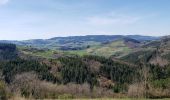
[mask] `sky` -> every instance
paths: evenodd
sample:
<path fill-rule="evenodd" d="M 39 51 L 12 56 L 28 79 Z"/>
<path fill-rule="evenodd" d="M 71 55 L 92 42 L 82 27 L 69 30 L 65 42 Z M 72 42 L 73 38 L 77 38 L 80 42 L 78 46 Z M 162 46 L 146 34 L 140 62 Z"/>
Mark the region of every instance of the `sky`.
<path fill-rule="evenodd" d="M 16 40 L 39 39 L 45 39 L 53 37 L 64 36 L 74 36 L 95 35 L 134 35 L 132 34 L 138 35 L 159 36 L 170 35 L 170 0 L 0 0 L 0 40 Z"/>

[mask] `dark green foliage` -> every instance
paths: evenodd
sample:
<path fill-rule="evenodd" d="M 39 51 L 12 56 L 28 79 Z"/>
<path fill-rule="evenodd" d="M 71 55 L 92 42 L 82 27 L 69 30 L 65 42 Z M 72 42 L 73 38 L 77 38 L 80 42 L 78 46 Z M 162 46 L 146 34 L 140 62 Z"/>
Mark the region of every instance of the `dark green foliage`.
<path fill-rule="evenodd" d="M 100 68 L 100 75 L 107 77 L 107 78 L 112 80 L 112 81 L 117 84 L 113 87 L 113 91 L 117 93 L 122 92 L 127 92 L 128 83 L 129 84 L 133 83 L 133 82 L 138 80 L 139 81 L 138 77 L 140 76 L 139 73 L 140 68 L 138 67 L 128 65 L 120 63 L 114 61 L 110 58 L 101 57 L 97 56 L 84 56 L 84 59 L 89 59 L 97 61 L 98 61 L 103 65 Z"/>
<path fill-rule="evenodd" d="M 123 60 L 128 61 L 126 62 L 131 62 L 136 64 L 137 63 L 142 63 L 140 62 L 145 63 L 147 63 L 154 55 L 155 57 L 156 51 L 149 50 L 147 51 L 139 51 L 134 53 L 128 54 L 128 55 L 121 58 Z"/>
<path fill-rule="evenodd" d="M 98 61 L 103 64 L 111 64 L 113 61 L 110 59 L 100 56 L 86 55 L 82 58 L 85 60 L 93 60 Z"/>
<path fill-rule="evenodd" d="M 138 40 L 126 37 L 125 39 L 124 37 L 125 42 L 130 42 L 128 41 L 135 43 L 140 43 L 140 41 L 138 41 Z"/>
<path fill-rule="evenodd" d="M 156 48 L 160 47 L 161 43 L 160 41 L 151 41 L 151 42 L 144 45 L 143 46 L 144 48 L 151 47 Z"/>
<path fill-rule="evenodd" d="M 113 90 L 115 93 L 126 92 L 128 90 L 127 86 L 128 88 L 127 84 L 115 84 L 115 87 L 114 85 Z"/>
<path fill-rule="evenodd" d="M 163 79 L 170 77 L 169 75 L 168 77 L 168 67 L 161 67 L 157 65 L 158 66 L 153 65 L 149 65 L 150 69 L 150 73 L 151 73 L 152 80 L 156 80 Z"/>
<path fill-rule="evenodd" d="M 153 80 L 152 83 L 154 87 L 159 88 L 165 89 L 170 88 L 170 78 L 167 78 L 165 79 Z"/>
<path fill-rule="evenodd" d="M 103 58 L 105 57 L 93 56 L 84 56 L 84 58 L 88 59 L 92 59 L 100 62 L 101 64 L 102 62 L 102 65 L 100 69 L 100 73 L 106 77 L 110 79 L 114 82 L 123 83 L 129 83 L 133 81 L 133 78 L 135 78 L 135 76 L 139 75 L 137 71 L 136 72 L 137 67 L 131 66 L 124 64 L 120 64 L 122 63 L 115 62 L 111 59 Z"/>
<path fill-rule="evenodd" d="M 158 65 L 154 66 L 156 65 L 146 65 L 149 67 L 149 71 L 150 75 L 149 74 L 150 80 L 150 81 L 154 87 L 159 88 L 165 89 L 170 88 L 170 66 L 169 65 L 167 66 L 161 67 Z"/>
<path fill-rule="evenodd" d="M 166 71 L 168 76 L 170 77 L 170 65 L 168 65 Z"/>
<path fill-rule="evenodd" d="M 87 82 L 91 85 L 91 89 L 96 83 L 96 76 L 94 74 L 90 73 L 90 71 L 86 65 L 82 60 L 80 57 L 66 57 L 58 59 L 61 61 L 63 65 L 61 70 L 61 74 L 63 79 L 63 83 L 65 84 L 70 82 L 74 82 L 78 84 L 81 84 Z"/>
<path fill-rule="evenodd" d="M 134 82 L 133 78 L 134 79 L 138 76 L 139 76 L 138 70 L 137 72 L 136 70 L 137 68 L 133 66 L 128 66 L 130 65 L 123 64 L 116 62 L 114 62 L 111 58 L 109 59 L 104 57 L 94 56 L 84 56 L 84 59 L 89 59 L 97 61 L 98 61 L 103 65 L 100 68 L 100 74 L 108 78 L 109 79 L 110 79 L 115 83 L 117 84 L 113 87 L 113 91 L 117 93 L 122 92 L 123 92 L 127 91 L 127 87 L 126 83 L 128 83 L 128 84 L 132 82 L 133 80 Z"/>
<path fill-rule="evenodd" d="M 17 55 L 16 45 L 12 44 L 10 44 L 0 43 L 0 59 L 3 60 L 10 59 L 8 60 L 14 59 L 18 56 Z"/>
<path fill-rule="evenodd" d="M 102 66 L 100 70 L 103 75 L 107 76 L 109 78 L 114 82 L 117 82 L 122 84 L 123 83 L 131 83 L 135 77 L 136 76 L 138 75 L 134 68 L 126 66 L 127 65 L 116 64 L 118 63 L 112 63 L 112 65 L 106 65 Z"/>
<path fill-rule="evenodd" d="M 16 50 L 16 45 L 12 44 L 0 43 L 0 50 L 6 51 L 13 52 Z"/>
<path fill-rule="evenodd" d="M 63 58 L 59 60 L 64 64 L 61 70 L 62 75 L 63 79 L 64 84 L 65 83 L 72 82 L 80 83 L 80 84 L 84 83 L 87 79 L 86 74 L 87 76 L 88 72 L 86 65 L 83 63 L 82 63 L 81 59 L 71 58 Z"/>
<path fill-rule="evenodd" d="M 3 73 L 3 74 L 5 77 L 5 81 L 9 83 L 11 82 L 13 78 L 16 74 L 20 74 L 24 72 L 27 72 L 34 71 L 38 73 L 40 79 L 54 82 L 56 81 L 55 77 L 49 72 L 49 68 L 48 66 L 44 64 L 40 64 L 39 62 L 31 60 L 29 62 L 28 60 L 16 59 L 17 60 L 12 60 L 8 62 L 4 62 L 3 65 L 1 63 L 1 69 Z"/>

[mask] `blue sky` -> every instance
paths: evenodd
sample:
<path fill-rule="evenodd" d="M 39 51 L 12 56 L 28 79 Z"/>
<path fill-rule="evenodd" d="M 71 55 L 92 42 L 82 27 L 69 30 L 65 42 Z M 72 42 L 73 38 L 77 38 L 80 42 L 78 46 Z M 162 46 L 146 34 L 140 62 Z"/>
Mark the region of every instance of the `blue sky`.
<path fill-rule="evenodd" d="M 29 39 L 44 38 L 42 39 L 60 36 L 65 36 L 86 35 L 107 35 L 105 34 L 112 35 L 120 34 L 125 35 L 134 34 L 159 36 L 166 35 L 170 35 L 170 0 L 0 0 L 0 40 L 22 40 Z"/>

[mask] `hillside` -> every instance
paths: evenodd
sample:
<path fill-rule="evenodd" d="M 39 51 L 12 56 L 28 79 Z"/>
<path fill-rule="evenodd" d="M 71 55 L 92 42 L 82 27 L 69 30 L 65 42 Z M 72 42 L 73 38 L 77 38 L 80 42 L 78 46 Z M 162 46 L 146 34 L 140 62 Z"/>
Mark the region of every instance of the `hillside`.
<path fill-rule="evenodd" d="M 108 57 L 113 56 L 118 57 L 123 55 L 126 54 L 130 53 L 133 49 L 134 48 L 138 48 L 136 47 L 140 46 L 140 42 L 137 41 L 137 40 L 126 38 L 121 38 L 123 39 L 118 39 L 114 41 L 100 44 L 98 45 L 92 46 L 86 49 L 78 51 L 71 51 L 71 53 L 76 54 L 76 53 L 79 54 L 79 52 L 86 54 L 95 55 L 103 56 Z"/>
<path fill-rule="evenodd" d="M 22 97 L 27 97 L 31 96 L 37 99 L 44 98 L 59 98 L 67 93 L 70 98 L 80 97 L 84 97 L 82 96 L 88 97 L 92 96 L 97 97 L 105 96 L 105 93 L 109 93 L 109 97 L 114 95 L 109 88 L 114 86 L 114 84 L 124 83 L 128 83 L 133 80 L 129 77 L 133 74 L 131 73 L 127 76 L 122 77 L 118 74 L 113 73 L 112 75 L 108 74 L 107 70 L 105 66 L 110 69 L 112 69 L 111 65 L 115 65 L 115 67 L 119 73 L 126 73 L 134 70 L 134 66 L 132 67 L 126 64 L 122 64 L 103 57 L 95 56 L 85 56 L 81 57 L 74 55 L 64 55 L 55 59 L 41 59 L 41 56 L 37 57 L 33 55 L 28 56 L 24 54 L 20 51 L 16 51 L 15 45 L 9 44 L 1 44 L 0 47 L 1 51 L 7 51 L 13 53 L 21 54 L 15 57 L 15 59 L 8 60 L 8 59 L 1 60 L 0 65 L 0 71 L 2 74 L 0 84 L 9 84 L 9 87 L 6 85 L 0 88 L 0 91 L 5 91 L 2 93 L 0 92 L 0 98 L 3 93 L 2 99 L 3 97 L 4 99 L 7 95 L 10 96 L 9 94 L 14 94 L 21 93 Z M 74 86 L 79 87 L 80 90 L 75 91 L 84 91 L 82 92 L 71 92 Z M 37 51 L 38 49 L 29 49 L 33 52 Z M 102 94 L 95 92 L 95 91 L 101 90 Z M 64 90 L 60 91 L 60 87 L 61 89 L 68 88 L 68 90 Z M 114 78 L 111 76 L 120 77 L 118 78 L 120 79 Z M 38 81 L 39 87 L 35 87 L 37 84 Z M 44 51 L 39 49 L 39 51 L 39 52 Z M 91 91 L 92 95 L 88 93 Z M 121 70 L 122 67 L 125 70 Z M 8 88 L 8 91 L 5 89 Z M 49 95 L 48 93 L 53 94 Z M 5 54 L 8 55 L 8 53 Z"/>
<path fill-rule="evenodd" d="M 36 99 L 40 99 L 44 98 L 48 99 L 73 98 L 89 98 L 114 97 L 139 97 L 158 98 L 170 97 L 169 93 L 170 73 L 170 65 L 166 63 L 166 66 L 153 63 L 151 61 L 157 57 L 162 47 L 166 47 L 162 50 L 168 51 L 168 47 L 169 39 L 164 39 L 149 42 L 145 43 L 129 38 L 122 38 L 117 40 L 105 43 L 99 44 L 95 46 L 84 49 L 84 52 L 92 49 L 93 52 L 86 52 L 81 54 L 79 50 L 73 51 L 68 50 L 66 51 L 46 49 L 36 48 L 25 46 L 17 46 L 13 44 L 6 44 L 4 43 L 0 45 L 0 49 L 2 53 L 3 60 L 0 61 L 0 69 L 1 77 L 0 86 L 0 91 L 3 91 L 0 95 L 3 98 L 10 98 L 14 95 L 20 95 L 23 97 L 27 98 L 31 97 Z M 150 45 L 154 42 L 161 42 L 160 48 L 155 48 Z M 140 93 L 134 91 L 137 89 L 141 89 Z M 157 63 L 161 63 L 156 60 L 153 60 Z M 147 89 L 144 88 L 148 85 Z M 13 56 L 14 53 L 17 56 Z"/>
<path fill-rule="evenodd" d="M 74 54 L 82 56 L 85 55 L 96 55 L 108 57 L 112 56 L 116 57 L 120 57 L 129 53 L 140 46 L 142 43 L 136 40 L 128 38 L 120 38 L 122 39 L 118 39 L 110 42 L 101 43 L 97 43 L 91 42 L 91 43 L 88 47 L 81 49 L 73 49 L 69 50 L 67 46 L 67 51 L 66 48 L 64 50 L 58 49 L 57 50 L 53 49 L 45 49 L 37 48 L 27 47 L 29 46 L 25 47 L 22 47 L 19 49 L 25 53 L 36 55 L 47 57 L 53 57 L 58 55 L 56 54 Z M 70 45 L 76 46 L 74 45 L 70 43 Z M 82 46 L 81 44 L 77 46 Z"/>
<path fill-rule="evenodd" d="M 170 0 L 0 0 L 0 100 L 170 100 L 170 28 Z"/>
<path fill-rule="evenodd" d="M 127 55 L 121 58 L 124 59 L 127 61 L 134 62 L 132 63 L 140 62 L 144 62 L 141 60 L 145 59 L 145 62 L 156 65 L 158 64 L 162 66 L 170 64 L 169 62 L 170 60 L 170 38 L 168 35 L 167 37 L 163 37 L 159 40 L 151 41 L 146 43 L 136 50 Z"/>
<path fill-rule="evenodd" d="M 0 41 L 2 43 L 13 43 L 20 47 L 20 49 L 23 49 L 23 52 L 26 53 L 35 55 L 39 56 L 50 57 L 58 56 L 58 52 L 59 52 L 59 56 L 62 51 L 64 54 L 68 54 L 85 55 L 96 55 L 108 57 L 112 56 L 116 57 L 120 57 L 125 55 L 131 52 L 135 49 L 139 47 L 145 42 L 152 41 L 152 40 L 156 40 L 160 37 L 143 36 L 135 35 L 129 35 L 125 36 L 121 35 L 89 35 L 85 36 L 79 36 L 61 37 L 57 37 L 49 39 L 37 39 L 33 40 L 15 41 Z M 36 49 L 41 49 L 40 52 L 37 50 L 36 52 L 31 50 L 25 50 L 28 49 L 32 49 L 32 48 Z M 41 51 L 42 50 L 43 48 L 43 51 Z"/>

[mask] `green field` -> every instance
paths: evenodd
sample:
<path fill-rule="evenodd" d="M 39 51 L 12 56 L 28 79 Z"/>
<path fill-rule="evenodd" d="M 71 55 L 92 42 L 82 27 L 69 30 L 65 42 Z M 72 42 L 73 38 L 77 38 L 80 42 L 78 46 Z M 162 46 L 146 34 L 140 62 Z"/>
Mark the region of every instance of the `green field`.
<path fill-rule="evenodd" d="M 90 55 L 97 55 L 102 56 L 109 57 L 113 55 L 121 56 L 125 54 L 127 54 L 132 51 L 132 49 L 125 45 L 124 42 L 125 41 L 119 40 L 117 41 L 115 41 L 111 43 L 103 45 L 98 45 L 92 46 L 89 48 L 84 50 L 80 50 L 66 51 L 65 53 L 71 54 L 75 54 L 80 55 L 80 56 L 89 54 Z"/>
<path fill-rule="evenodd" d="M 70 50 L 66 51 L 56 50 L 46 50 L 42 51 L 38 50 L 28 50 L 32 48 L 27 47 L 23 48 L 24 47 L 19 47 L 20 50 L 23 51 L 24 54 L 30 54 L 28 55 L 38 56 L 46 58 L 52 58 L 54 55 L 54 51 L 55 53 L 66 54 L 75 54 L 80 56 L 87 55 L 96 55 L 108 57 L 113 56 L 111 55 L 121 56 L 125 54 L 127 54 L 132 51 L 132 49 L 125 45 L 124 42 L 125 41 L 119 40 L 117 41 L 115 41 L 107 44 L 101 45 L 103 44 L 96 44 L 92 46 L 89 48 L 82 50 Z"/>

